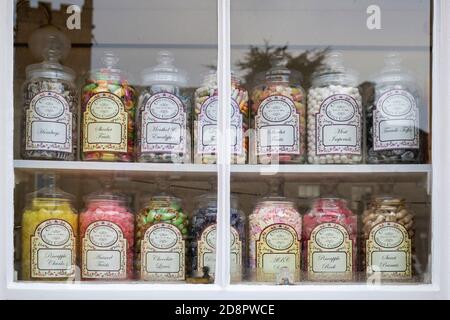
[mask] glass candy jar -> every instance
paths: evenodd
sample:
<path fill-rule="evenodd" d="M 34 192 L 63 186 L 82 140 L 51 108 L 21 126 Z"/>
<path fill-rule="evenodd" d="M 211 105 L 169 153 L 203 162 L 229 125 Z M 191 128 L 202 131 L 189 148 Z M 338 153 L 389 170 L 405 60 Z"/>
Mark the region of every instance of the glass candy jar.
<path fill-rule="evenodd" d="M 217 193 L 209 193 L 201 196 L 197 198 L 197 206 L 193 215 L 191 230 L 191 244 L 192 274 L 202 276 L 204 267 L 208 267 L 209 275 L 214 276 L 216 261 L 216 247 L 217 215 Z M 246 256 L 245 253 L 246 244 L 245 219 L 243 212 L 238 207 L 238 201 L 236 197 L 231 195 L 230 203 L 231 227 L 231 258 L 231 280 L 237 282 L 242 280 L 244 264 Z"/>
<path fill-rule="evenodd" d="M 82 96 L 81 100 L 83 121 L 81 130 L 82 134 L 82 159 L 86 161 L 113 161 L 128 162 L 133 161 L 134 154 L 135 128 L 134 129 L 136 90 L 129 84 L 128 76 L 121 70 L 117 68 L 118 58 L 111 53 L 105 53 L 102 59 L 103 68 L 91 70 L 82 89 Z"/>
<path fill-rule="evenodd" d="M 355 71 L 344 68 L 342 54 L 339 52 L 330 52 L 326 58 L 326 66 L 314 74 L 311 88 L 308 93 L 308 164 L 346 164 L 361 163 L 363 154 L 362 149 L 363 142 L 362 137 L 363 132 L 362 117 L 362 99 L 358 87 L 358 77 Z"/>
<path fill-rule="evenodd" d="M 398 53 L 392 53 L 385 56 L 385 65 L 381 72 L 372 79 L 375 85 L 374 92 L 373 103 L 368 105 L 366 114 L 367 128 L 367 159 L 368 163 L 419 163 L 421 159 L 420 128 L 419 123 L 422 103 L 417 83 L 413 75 L 408 71 L 403 69 L 401 64 L 402 60 Z"/>
<path fill-rule="evenodd" d="M 77 122 L 78 115 L 77 100 L 77 92 L 75 84 L 75 74 L 73 70 L 60 64 L 59 61 L 67 56 L 70 49 L 70 42 L 64 34 L 55 27 L 49 25 L 39 29 L 30 37 L 29 46 L 35 55 L 45 59 L 42 63 L 29 65 L 26 69 L 26 81 L 23 86 L 23 115 L 22 138 L 22 157 L 26 159 L 47 160 L 62 160 L 71 161 L 76 160 L 78 135 Z"/>
<path fill-rule="evenodd" d="M 78 215 L 73 206 L 73 196 L 58 189 L 52 179 L 48 186 L 28 195 L 25 209 L 22 216 L 22 261 L 21 280 L 46 281 L 63 281 L 74 280 L 76 272 L 78 225 Z"/>
<path fill-rule="evenodd" d="M 354 273 L 357 269 L 357 216 L 347 207 L 347 203 L 344 199 L 334 198 L 321 198 L 313 201 L 311 208 L 307 214 L 303 216 L 303 236 L 304 270 L 307 274 L 308 280 L 329 281 L 350 281 L 354 279 Z"/>
<path fill-rule="evenodd" d="M 81 276 L 83 280 L 124 280 L 133 278 L 134 229 L 134 215 L 128 207 L 128 200 L 125 195 L 110 191 L 108 187 L 106 190 L 93 193 L 85 199 L 85 209 L 80 215 L 81 266 Z"/>
<path fill-rule="evenodd" d="M 137 159 L 140 162 L 191 163 L 191 161 L 190 100 L 185 89 L 187 83 L 187 79 L 184 73 L 173 66 L 174 59 L 170 52 L 163 51 L 158 54 L 158 65 L 152 68 L 144 70 L 142 74 L 143 82 L 145 87 L 141 93 L 138 104 L 136 145 Z"/>
<path fill-rule="evenodd" d="M 362 220 L 362 236 L 364 243 L 362 250 L 364 254 L 364 263 L 367 277 L 371 277 L 374 274 L 382 279 L 389 280 L 408 280 L 412 278 L 413 268 L 413 262 L 412 258 L 413 250 L 413 239 L 415 232 L 414 216 L 407 208 L 404 199 L 392 197 L 380 197 L 374 199 L 368 209 L 363 213 Z"/>
<path fill-rule="evenodd" d="M 162 193 L 151 197 L 145 200 L 142 209 L 136 214 L 136 271 L 140 280 L 161 281 L 181 281 L 186 279 L 186 250 L 189 222 L 189 218 L 182 208 L 180 199 L 166 193 Z"/>
<path fill-rule="evenodd" d="M 217 131 L 218 103 L 217 72 L 212 72 L 205 76 L 202 86 L 195 91 L 194 133 L 194 162 L 201 164 L 215 164 L 217 161 Z M 247 160 L 248 150 L 248 140 L 247 131 L 249 126 L 248 99 L 248 91 L 243 87 L 240 79 L 232 72 L 231 79 L 231 164 L 245 164 Z"/>
<path fill-rule="evenodd" d="M 299 281 L 301 270 L 301 242 L 302 222 L 300 214 L 297 210 L 295 203 L 287 198 L 273 194 L 259 200 L 249 218 L 249 270 L 256 272 L 249 276 L 259 282 L 275 282 L 279 283 L 281 274 L 287 273 L 292 281 Z"/>
<path fill-rule="evenodd" d="M 263 164 L 279 163 L 284 164 L 299 164 L 304 163 L 306 134 L 306 125 L 305 94 L 301 84 L 301 74 L 286 67 L 286 60 L 279 57 L 273 61 L 273 66 L 270 70 L 266 72 L 264 81 L 252 91 L 252 120 L 254 127 L 254 139 L 251 150 L 253 151 L 252 159 L 252 163 Z"/>

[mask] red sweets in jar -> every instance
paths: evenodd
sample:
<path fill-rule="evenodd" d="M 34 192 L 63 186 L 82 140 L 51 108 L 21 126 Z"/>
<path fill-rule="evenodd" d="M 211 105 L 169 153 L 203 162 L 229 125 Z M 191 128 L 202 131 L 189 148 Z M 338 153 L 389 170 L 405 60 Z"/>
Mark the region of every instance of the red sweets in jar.
<path fill-rule="evenodd" d="M 319 198 L 314 201 L 310 210 L 303 218 L 303 234 L 304 270 L 307 274 L 308 280 L 331 281 L 351 281 L 356 270 L 357 216 L 348 208 L 345 200 L 337 198 Z"/>
<path fill-rule="evenodd" d="M 81 276 L 83 280 L 119 280 L 132 279 L 133 275 L 134 229 L 134 217 L 127 205 L 127 198 L 121 194 L 105 191 L 106 192 L 95 193 L 89 196 L 86 201 L 86 209 L 80 214 L 81 264 Z"/>

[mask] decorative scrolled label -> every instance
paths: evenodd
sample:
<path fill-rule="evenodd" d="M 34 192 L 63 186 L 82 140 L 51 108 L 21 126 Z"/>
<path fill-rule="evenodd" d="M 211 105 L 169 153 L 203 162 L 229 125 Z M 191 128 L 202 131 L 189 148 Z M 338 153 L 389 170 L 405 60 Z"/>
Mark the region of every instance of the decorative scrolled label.
<path fill-rule="evenodd" d="M 217 127 L 218 105 L 218 96 L 213 96 L 209 98 L 202 104 L 197 124 L 197 153 L 202 154 L 217 153 L 217 137 L 218 131 Z M 231 149 L 232 154 L 241 155 L 243 152 L 243 117 L 237 103 L 234 99 L 231 99 L 230 121 Z"/>
<path fill-rule="evenodd" d="M 368 274 L 379 273 L 381 278 L 390 279 L 404 279 L 412 277 L 411 242 L 408 232 L 403 225 L 395 222 L 384 222 L 373 227 L 369 234 L 369 238 L 366 241 L 366 265 Z"/>
<path fill-rule="evenodd" d="M 176 96 L 170 93 L 158 93 L 151 96 L 146 103 L 142 112 L 141 135 L 141 152 L 165 152 L 184 153 L 186 148 L 186 136 L 187 118 L 186 109 L 182 101 Z"/>
<path fill-rule="evenodd" d="M 210 271 L 210 275 L 214 275 L 216 262 L 216 243 L 217 229 L 215 224 L 213 224 L 204 229 L 198 243 L 197 258 L 198 272 L 202 272 L 203 267 L 208 267 Z M 231 263 L 230 267 L 233 278 L 240 277 L 242 272 L 242 242 L 237 231 L 234 227 L 231 227 L 231 238 L 230 259 Z"/>
<path fill-rule="evenodd" d="M 352 280 L 353 254 L 353 243 L 347 230 L 341 225 L 334 223 L 323 223 L 315 227 L 311 233 L 308 243 L 308 264 L 307 262 L 308 278 L 311 280 Z"/>
<path fill-rule="evenodd" d="M 316 115 L 316 155 L 348 154 L 362 155 L 362 122 L 361 107 L 354 97 L 344 94 L 335 94 L 324 99 L 320 107 L 320 111 Z"/>
<path fill-rule="evenodd" d="M 93 95 L 88 101 L 83 118 L 83 152 L 99 151 L 122 152 L 127 152 L 128 144 L 128 114 L 121 99 L 117 96 L 108 92 L 103 92 Z"/>
<path fill-rule="evenodd" d="M 261 233 L 258 240 L 256 242 L 256 257 L 257 281 L 275 281 L 277 275 L 285 268 L 291 273 L 294 274 L 295 279 L 298 280 L 300 272 L 300 263 L 301 247 L 296 230 L 291 226 L 284 224 L 274 224 L 265 228 Z"/>
<path fill-rule="evenodd" d="M 398 149 L 419 149 L 419 112 L 417 107 L 416 100 L 412 94 L 405 90 L 390 90 L 381 95 L 377 102 L 373 112 L 373 147 L 375 151 Z"/>
<path fill-rule="evenodd" d="M 82 278 L 107 279 L 122 279 L 126 278 L 127 254 L 127 241 L 124 237 L 122 230 L 119 226 L 109 221 L 96 221 L 89 225 L 85 232 L 82 242 Z"/>
<path fill-rule="evenodd" d="M 141 243 L 141 279 L 146 280 L 151 280 L 176 281 L 185 279 L 185 242 L 179 229 L 171 224 L 163 223 L 158 223 L 148 228 Z"/>
<path fill-rule="evenodd" d="M 294 102 L 288 97 L 280 95 L 274 95 L 268 97 L 261 102 L 255 119 L 256 129 L 256 148 L 257 155 L 263 155 L 275 153 L 296 154 L 300 153 L 299 115 L 296 110 Z"/>
<path fill-rule="evenodd" d="M 30 103 L 30 107 L 26 112 L 26 118 L 25 149 L 30 151 L 33 150 L 42 150 L 66 152 L 73 152 L 72 136 L 73 126 L 73 116 L 70 110 L 69 104 L 63 96 L 53 92 L 41 92 L 33 97 Z"/>
<path fill-rule="evenodd" d="M 74 233 L 70 224 L 63 220 L 57 219 L 51 219 L 45 221 L 38 225 L 33 236 L 31 238 L 31 278 L 70 278 L 75 276 L 76 254 L 76 243 Z"/>

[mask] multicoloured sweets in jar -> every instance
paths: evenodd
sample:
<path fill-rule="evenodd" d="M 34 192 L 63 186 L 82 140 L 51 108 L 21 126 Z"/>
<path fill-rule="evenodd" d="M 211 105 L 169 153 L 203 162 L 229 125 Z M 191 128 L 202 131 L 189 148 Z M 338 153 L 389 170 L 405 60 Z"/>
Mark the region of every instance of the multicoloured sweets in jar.
<path fill-rule="evenodd" d="M 414 215 L 406 208 L 405 199 L 389 197 L 380 197 L 374 199 L 371 206 L 363 213 L 362 220 L 362 228 L 364 244 L 363 248 L 364 258 L 364 264 L 367 277 L 374 275 L 382 280 L 401 281 L 408 281 L 412 279 L 413 273 L 413 240 L 415 232 Z"/>
<path fill-rule="evenodd" d="M 134 234 L 134 216 L 127 205 L 127 198 L 123 195 L 106 190 L 89 195 L 86 200 L 86 208 L 80 215 L 81 274 L 82 280 L 124 280 L 133 278 Z"/>
<path fill-rule="evenodd" d="M 82 106 L 82 159 L 86 161 L 111 161 L 128 162 L 133 161 L 134 157 L 135 125 L 136 91 L 129 83 L 128 77 L 124 72 L 117 68 L 118 58 L 111 53 L 105 53 L 102 61 L 104 65 L 103 68 L 91 71 L 82 90 L 81 104 Z"/>
<path fill-rule="evenodd" d="M 308 116 L 307 120 L 308 134 L 308 164 L 342 164 L 361 163 L 363 154 L 362 148 L 363 144 L 362 136 L 363 132 L 362 115 L 362 99 L 358 87 L 358 78 L 356 72 L 343 66 L 342 56 L 341 52 L 330 52 L 327 57 L 327 65 L 313 75 L 313 81 L 312 86 L 308 93 Z"/>
<path fill-rule="evenodd" d="M 158 66 L 142 71 L 142 76 L 145 87 L 139 97 L 137 118 L 136 153 L 138 162 L 181 163 L 191 163 L 191 142 L 190 119 L 191 110 L 190 99 L 186 90 L 187 79 L 185 73 L 174 67 L 173 63 L 174 59 L 172 53 L 162 50 L 158 55 Z"/>
<path fill-rule="evenodd" d="M 197 199 L 198 203 L 197 209 L 194 212 L 191 229 L 191 247 L 192 273 L 195 275 L 203 275 L 203 267 L 208 267 L 210 275 L 214 277 L 216 261 L 216 242 L 217 220 L 217 195 L 214 193 L 202 195 Z M 231 206 L 230 210 L 231 220 L 231 246 L 230 250 L 231 272 L 231 280 L 235 282 L 241 281 L 243 277 L 244 264 L 246 257 L 245 251 L 246 245 L 245 218 L 242 212 L 238 208 L 238 202 L 236 197 L 231 194 Z"/>
<path fill-rule="evenodd" d="M 35 55 L 45 58 L 42 63 L 29 65 L 26 69 L 26 81 L 23 86 L 23 111 L 22 144 L 21 152 L 24 159 L 48 160 L 60 160 L 71 161 L 76 160 L 77 153 L 78 129 L 77 125 L 78 113 L 78 96 L 75 84 L 75 74 L 73 70 L 60 64 L 59 60 L 67 56 L 70 49 L 70 42 L 62 32 L 51 26 L 47 26 L 35 32 L 30 39 L 29 45 Z"/>
<path fill-rule="evenodd" d="M 75 280 L 77 255 L 78 215 L 76 211 L 73 207 L 73 196 L 62 191 L 54 186 L 54 184 L 50 184 L 50 186 L 39 190 L 27 196 L 27 205 L 22 216 L 22 224 L 21 235 L 22 239 L 21 266 L 21 280 L 44 281 L 70 281 Z"/>
<path fill-rule="evenodd" d="M 259 282 L 270 282 L 275 283 L 279 275 L 287 271 L 295 282 L 300 280 L 301 266 L 301 242 L 302 222 L 300 214 L 297 210 L 294 203 L 286 198 L 280 197 L 270 196 L 259 201 L 249 218 L 249 269 L 257 274 L 250 274 L 250 278 Z"/>
<path fill-rule="evenodd" d="M 257 164 L 299 164 L 304 163 L 305 158 L 306 124 L 305 96 L 304 91 L 300 84 L 301 75 L 297 72 L 286 68 L 286 61 L 279 57 L 274 62 L 273 68 L 266 72 L 265 81 L 254 89 L 251 96 L 252 102 L 252 120 L 254 128 L 254 141 L 252 141 L 252 147 L 251 162 Z"/>
<path fill-rule="evenodd" d="M 402 60 L 398 53 L 392 53 L 385 56 L 385 65 L 381 72 L 373 78 L 373 83 L 375 84 L 373 101 L 368 104 L 366 112 L 367 134 L 367 159 L 368 163 L 382 163 L 386 164 L 391 163 L 420 163 L 422 155 L 420 136 L 420 116 L 423 109 L 418 86 L 415 77 L 408 71 L 403 69 L 401 64 Z"/>
<path fill-rule="evenodd" d="M 189 219 L 188 215 L 182 209 L 180 199 L 167 194 L 161 194 L 152 197 L 147 201 L 144 208 L 140 210 L 136 216 L 136 271 L 140 280 L 161 281 L 180 281 L 186 279 L 186 248 L 188 235 Z"/>
<path fill-rule="evenodd" d="M 217 127 L 218 105 L 217 72 L 212 72 L 204 78 L 202 86 L 196 90 L 195 95 L 194 129 L 194 162 L 201 164 L 215 164 L 217 161 L 217 137 L 218 131 Z M 247 160 L 248 150 L 248 139 L 247 132 L 249 125 L 248 100 L 249 99 L 247 90 L 243 87 L 240 80 L 236 75 L 232 74 L 231 79 L 231 133 L 231 164 L 245 164 Z"/>
<path fill-rule="evenodd" d="M 304 258 L 304 270 L 307 274 L 308 280 L 315 281 L 349 281 L 354 280 L 354 276 L 357 269 L 357 216 L 348 208 L 345 200 L 337 198 L 321 198 L 313 201 L 312 207 L 307 214 L 303 216 L 303 234 L 302 238 Z"/>

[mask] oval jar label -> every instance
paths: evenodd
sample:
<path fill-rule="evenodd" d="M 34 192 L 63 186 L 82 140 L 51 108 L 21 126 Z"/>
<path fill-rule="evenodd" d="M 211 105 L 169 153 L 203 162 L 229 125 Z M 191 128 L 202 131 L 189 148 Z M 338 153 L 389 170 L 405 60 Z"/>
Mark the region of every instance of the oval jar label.
<path fill-rule="evenodd" d="M 171 119 L 177 116 L 180 111 L 180 106 L 182 106 L 182 103 L 179 98 L 173 95 L 166 94 L 164 97 L 159 97 L 154 100 L 149 100 L 150 106 L 150 111 L 152 115 L 156 118 L 160 119 L 165 120 Z"/>
<path fill-rule="evenodd" d="M 292 107 L 293 103 L 289 98 L 282 96 L 271 97 L 267 98 L 262 102 L 260 107 L 262 116 L 267 120 L 271 122 L 280 122 L 285 121 L 290 118 L 292 112 L 290 111 L 296 106 Z"/>
<path fill-rule="evenodd" d="M 383 95 L 379 100 L 378 104 L 386 115 L 397 117 L 406 115 L 411 112 L 411 110 L 415 105 L 415 100 L 413 96 L 409 92 L 402 90 L 396 91 L 390 91 Z"/>
<path fill-rule="evenodd" d="M 341 122 L 348 121 L 354 117 L 355 113 L 355 108 L 354 103 L 350 100 L 354 100 L 351 96 L 344 96 L 335 100 L 325 101 L 324 104 L 327 104 L 326 109 L 326 113 L 329 118 L 335 121 Z"/>
<path fill-rule="evenodd" d="M 326 227 L 321 229 L 316 233 L 315 238 L 315 242 L 321 247 L 327 249 L 333 249 L 338 247 L 342 245 L 345 239 L 344 235 L 339 229 L 330 227 Z"/>
<path fill-rule="evenodd" d="M 49 95 L 51 93 L 46 93 L 39 95 L 34 98 L 31 103 L 34 107 L 36 113 L 40 116 L 44 118 L 54 119 L 62 116 L 64 112 L 64 98 L 58 94 L 52 93 Z"/>
<path fill-rule="evenodd" d="M 116 243 L 119 237 L 118 233 L 112 227 L 106 226 L 97 226 L 93 228 L 92 229 L 89 234 L 89 238 L 92 244 L 99 247 L 109 247 Z"/>
<path fill-rule="evenodd" d="M 267 234 L 266 239 L 267 245 L 273 249 L 278 250 L 285 250 L 289 248 L 293 245 L 294 241 L 295 240 L 293 236 L 289 231 L 282 229 L 275 229 L 273 230 L 272 230 Z"/>
<path fill-rule="evenodd" d="M 166 228 L 158 228 L 160 229 L 156 229 L 149 234 L 149 238 L 148 239 L 151 245 L 156 248 L 159 249 L 169 249 L 176 245 L 178 240 L 178 236 L 177 235 L 172 229 Z"/>
<path fill-rule="evenodd" d="M 119 106 L 118 102 L 110 98 L 104 97 L 100 97 L 92 101 L 91 106 L 91 114 L 95 117 L 99 119 L 109 119 L 114 117 L 117 116 L 120 110 L 120 106 Z"/>
<path fill-rule="evenodd" d="M 70 240 L 71 232 L 71 231 L 67 229 L 68 228 L 63 225 L 53 224 L 51 224 L 44 227 L 41 232 L 41 237 L 44 242 L 49 245 L 54 246 L 61 246 L 68 242 Z"/>
<path fill-rule="evenodd" d="M 386 226 L 376 231 L 374 235 L 374 239 L 376 243 L 377 244 L 382 247 L 387 248 L 394 248 L 398 246 L 403 243 L 404 239 L 404 237 L 402 231 L 395 227 L 390 226 Z"/>

